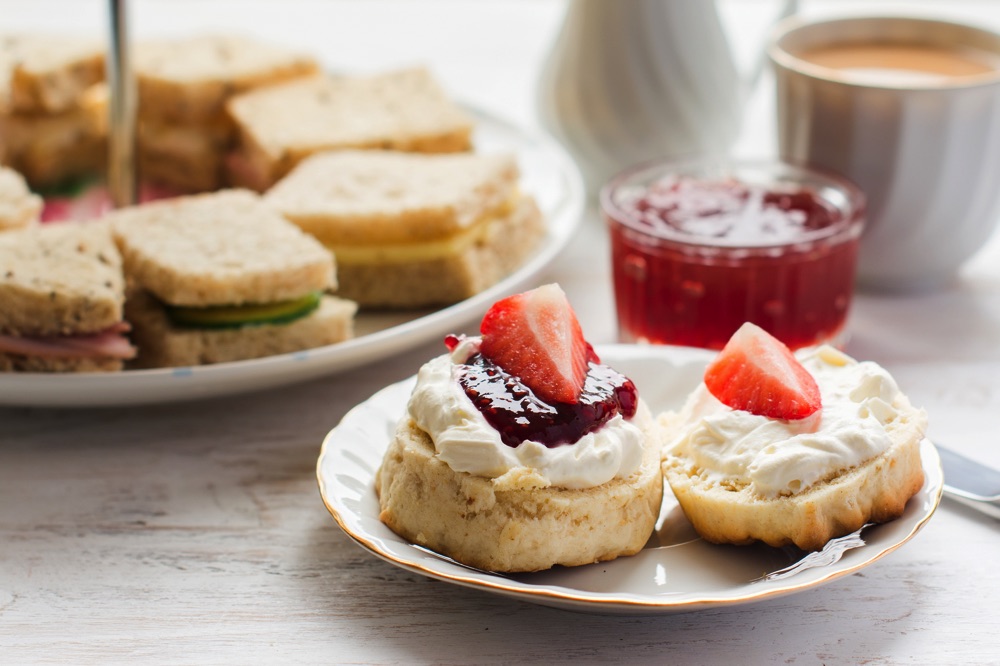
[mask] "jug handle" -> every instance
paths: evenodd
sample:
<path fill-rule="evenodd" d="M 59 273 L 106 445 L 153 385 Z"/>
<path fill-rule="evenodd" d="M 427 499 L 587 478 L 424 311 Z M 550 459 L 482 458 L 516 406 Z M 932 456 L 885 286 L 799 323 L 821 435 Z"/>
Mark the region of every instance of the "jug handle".
<path fill-rule="evenodd" d="M 745 89 L 748 95 L 755 90 L 767 62 L 766 41 L 771 33 L 769 29 L 764 38 L 765 42 L 758 51 L 758 55 L 754 63 L 747 76 L 745 83 Z M 784 0 L 780 10 L 777 16 L 772 22 L 772 27 L 777 23 L 786 18 L 794 14 L 799 10 L 800 4 L 800 0 Z"/>

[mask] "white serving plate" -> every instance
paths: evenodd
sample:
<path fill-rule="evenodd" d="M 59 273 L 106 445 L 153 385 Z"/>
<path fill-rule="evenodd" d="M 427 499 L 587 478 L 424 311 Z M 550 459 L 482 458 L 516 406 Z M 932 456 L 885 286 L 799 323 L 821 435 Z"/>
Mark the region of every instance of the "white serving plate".
<path fill-rule="evenodd" d="M 47 374 L 43 373 L 0 373 L 0 405 L 19 406 L 70 407 L 116 406 L 177 401 L 227 395 L 280 386 L 337 373 L 375 361 L 438 338 L 481 316 L 495 300 L 532 286 L 535 279 L 568 243 L 582 219 L 585 194 L 578 169 L 559 144 L 545 135 L 527 131 L 486 112 L 466 108 L 476 119 L 474 142 L 477 153 L 511 152 L 516 155 L 522 173 L 521 190 L 535 197 L 546 219 L 548 231 L 541 247 L 519 270 L 480 294 L 440 310 L 399 313 L 362 313 L 357 318 L 355 339 L 333 345 L 259 359 L 203 366 L 147 370 L 128 370 L 118 373 Z"/>

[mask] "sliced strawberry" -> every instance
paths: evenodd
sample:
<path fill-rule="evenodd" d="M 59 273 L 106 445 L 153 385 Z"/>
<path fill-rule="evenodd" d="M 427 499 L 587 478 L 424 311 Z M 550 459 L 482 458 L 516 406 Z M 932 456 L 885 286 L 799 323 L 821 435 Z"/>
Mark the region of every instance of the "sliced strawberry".
<path fill-rule="evenodd" d="M 577 403 L 581 394 L 588 370 L 588 358 L 597 358 L 583 336 L 581 328 L 564 292 L 557 284 L 550 284 L 496 302 L 484 316 L 480 328 L 482 335 L 481 353 L 509 373 L 516 376 L 541 399 L 546 402 Z"/>
<path fill-rule="evenodd" d="M 709 392 L 724 404 L 732 408 L 775 419 L 794 420 L 806 418 L 821 408 L 821 396 L 815 380 L 784 344 L 759 327 L 749 322 L 742 325 L 706 370 L 704 380 Z"/>

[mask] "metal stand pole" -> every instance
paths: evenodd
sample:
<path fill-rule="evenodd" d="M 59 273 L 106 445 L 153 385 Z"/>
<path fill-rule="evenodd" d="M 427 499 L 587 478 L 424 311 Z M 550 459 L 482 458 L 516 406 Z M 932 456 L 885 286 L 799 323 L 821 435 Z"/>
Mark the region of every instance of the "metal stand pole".
<path fill-rule="evenodd" d="M 108 0 L 109 36 L 110 47 L 107 59 L 107 78 L 110 92 L 109 107 L 108 183 L 112 203 L 116 208 L 135 204 L 137 196 L 137 182 L 135 152 L 137 94 L 129 54 L 129 43 L 127 0 Z"/>

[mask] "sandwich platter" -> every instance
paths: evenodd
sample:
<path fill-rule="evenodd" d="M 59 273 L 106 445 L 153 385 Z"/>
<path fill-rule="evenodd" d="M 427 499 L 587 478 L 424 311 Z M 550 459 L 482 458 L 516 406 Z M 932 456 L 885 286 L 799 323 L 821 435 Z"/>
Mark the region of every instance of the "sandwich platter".
<path fill-rule="evenodd" d="M 547 234 L 540 248 L 521 268 L 476 296 L 439 310 L 395 313 L 360 313 L 356 320 L 356 338 L 333 345 L 258 359 L 201 366 L 100 373 L 55 374 L 31 373 L 0 373 L 0 405 L 15 406 L 68 407 L 119 406 L 179 401 L 234 394 L 280 386 L 342 372 L 432 341 L 481 316 L 490 304 L 502 297 L 527 288 L 568 243 L 584 215 L 585 193 L 579 170 L 560 145 L 543 134 L 530 132 L 486 112 L 464 107 L 476 119 L 474 142 L 477 153 L 514 153 L 521 171 L 521 188 L 535 197 L 547 221 Z"/>
<path fill-rule="evenodd" d="M 415 377 L 389 386 L 351 410 L 326 438 L 316 468 L 321 497 L 338 525 L 364 549 L 399 568 L 451 583 L 538 604 L 578 611 L 613 614 L 661 614 L 733 606 L 806 591 L 854 573 L 888 555 L 910 540 L 929 520 L 940 501 L 943 485 L 941 462 L 935 447 L 925 439 L 920 446 L 925 484 L 908 502 L 901 517 L 885 524 L 864 526 L 859 532 L 830 541 L 824 549 L 808 555 L 797 549 L 763 546 L 717 546 L 700 539 L 673 499 L 665 499 L 654 533 L 642 551 L 633 556 L 577 567 L 558 567 L 530 574 L 500 574 L 471 568 L 402 539 L 381 522 L 373 481 L 397 421 L 404 413 Z M 597 348 L 600 358 L 631 378 L 654 413 L 681 407 L 690 388 L 699 382 L 714 353 L 689 347 L 610 345 Z"/>

